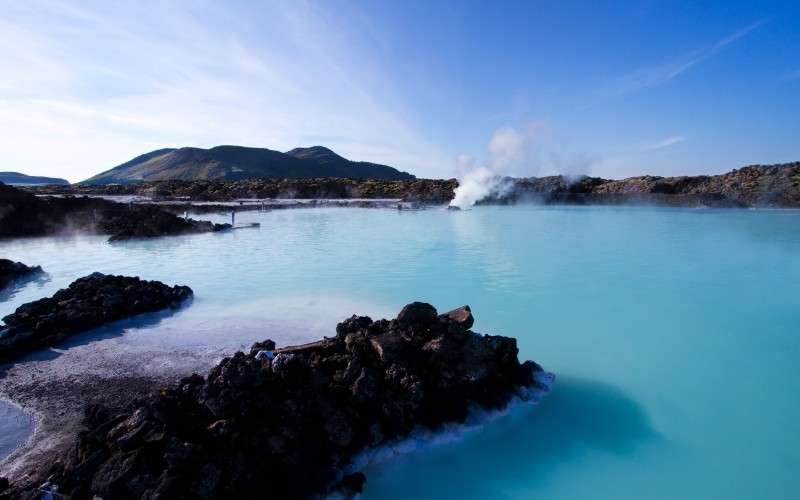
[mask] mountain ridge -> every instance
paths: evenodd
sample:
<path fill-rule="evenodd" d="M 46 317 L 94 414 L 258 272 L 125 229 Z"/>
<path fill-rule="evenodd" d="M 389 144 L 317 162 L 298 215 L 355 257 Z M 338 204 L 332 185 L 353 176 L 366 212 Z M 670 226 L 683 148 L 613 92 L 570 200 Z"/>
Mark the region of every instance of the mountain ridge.
<path fill-rule="evenodd" d="M 0 172 L 0 182 L 10 185 L 69 185 L 70 183 L 66 179 L 42 176 L 32 176 L 18 172 L 12 171 Z"/>
<path fill-rule="evenodd" d="M 260 178 L 317 178 L 321 177 L 390 180 L 414 180 L 415 176 L 386 165 L 367 162 L 351 161 L 322 146 L 295 148 L 285 153 L 271 149 L 229 145 L 221 145 L 209 149 L 190 147 L 158 149 L 141 155 L 83 181 L 78 184 L 123 184 L 150 181 L 181 180 L 206 180 L 231 181 Z"/>

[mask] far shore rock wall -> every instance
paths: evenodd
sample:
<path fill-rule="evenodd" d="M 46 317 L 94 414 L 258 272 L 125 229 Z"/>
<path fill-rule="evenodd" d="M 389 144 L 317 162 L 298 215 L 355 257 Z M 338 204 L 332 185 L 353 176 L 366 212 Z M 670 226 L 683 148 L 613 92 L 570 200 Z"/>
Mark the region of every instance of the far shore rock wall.
<path fill-rule="evenodd" d="M 559 176 L 520 178 L 497 178 L 496 187 L 480 204 L 546 203 L 585 204 L 650 204 L 672 206 L 744 207 L 800 207 L 800 162 L 784 164 L 747 166 L 721 175 L 668 177 L 644 176 L 615 180 L 584 176 L 576 179 Z M 410 181 L 389 181 L 323 178 L 317 179 L 277 179 L 265 178 L 229 182 L 213 181 L 171 181 L 130 184 L 27 187 L 29 191 L 41 194 L 137 195 L 146 197 L 198 201 L 227 201 L 239 199 L 291 198 L 302 199 L 389 198 L 428 204 L 445 204 L 452 200 L 458 184 L 457 180 L 418 179 Z"/>

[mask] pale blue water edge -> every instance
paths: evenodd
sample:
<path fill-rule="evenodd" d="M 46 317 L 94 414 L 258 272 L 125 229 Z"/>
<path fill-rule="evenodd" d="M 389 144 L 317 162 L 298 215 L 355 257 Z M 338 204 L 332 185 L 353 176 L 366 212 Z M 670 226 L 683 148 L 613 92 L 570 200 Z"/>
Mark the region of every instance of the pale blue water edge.
<path fill-rule="evenodd" d="M 45 267 L 51 280 L 29 283 L 0 307 L 0 314 L 10 313 L 19 304 L 45 295 L 94 270 L 191 285 L 197 295 L 192 306 L 143 328 L 129 328 L 119 337 L 96 341 L 230 350 L 269 336 L 283 344 L 334 334 L 334 322 L 353 313 L 391 316 L 410 300 L 427 300 L 442 310 L 467 303 L 473 307 L 477 331 L 518 337 L 521 358 L 534 359 L 559 376 L 552 393 L 540 405 L 524 407 L 457 442 L 410 454 L 367 470 L 366 499 L 439 498 L 564 499 L 787 499 L 800 492 L 800 309 L 800 211 L 553 207 L 484 207 L 465 212 L 349 209 L 310 209 L 238 214 L 237 222 L 261 221 L 261 229 L 112 244 L 99 237 L 0 242 L 0 255 Z"/>

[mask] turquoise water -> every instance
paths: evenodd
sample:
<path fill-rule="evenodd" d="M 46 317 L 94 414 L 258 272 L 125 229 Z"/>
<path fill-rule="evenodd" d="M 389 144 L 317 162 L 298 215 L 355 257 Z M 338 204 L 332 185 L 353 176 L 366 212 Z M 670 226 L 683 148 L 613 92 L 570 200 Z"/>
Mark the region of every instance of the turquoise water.
<path fill-rule="evenodd" d="M 707 210 L 701 209 L 529 207 L 486 207 L 464 212 L 345 209 L 310 209 L 238 214 L 237 222 L 261 221 L 261 229 L 113 244 L 94 237 L 0 242 L 0 255 L 44 266 L 50 278 L 28 284 L 0 306 L 3 315 L 23 302 L 49 294 L 90 271 L 130 274 L 193 286 L 197 297 L 190 307 L 145 327 L 124 329 L 119 336 L 96 342 L 166 350 L 205 349 L 220 355 L 267 336 L 286 344 L 332 334 L 335 321 L 353 313 L 392 315 L 410 300 L 427 300 L 442 310 L 467 303 L 477 316 L 474 330 L 518 337 L 521 358 L 534 359 L 559 376 L 552 392 L 540 405 L 522 407 L 462 439 L 370 467 L 364 499 L 422 498 L 587 499 L 786 499 L 800 489 L 800 379 L 800 211 Z"/>

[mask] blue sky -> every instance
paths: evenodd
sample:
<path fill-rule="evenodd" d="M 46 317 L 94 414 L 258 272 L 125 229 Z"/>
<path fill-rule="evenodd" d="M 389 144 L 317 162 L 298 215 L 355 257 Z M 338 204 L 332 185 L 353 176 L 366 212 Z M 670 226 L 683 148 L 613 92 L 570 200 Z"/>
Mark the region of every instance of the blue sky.
<path fill-rule="evenodd" d="M 0 13 L 0 168 L 80 180 L 146 151 L 163 147 L 238 144 L 286 150 L 296 146 L 325 145 L 350 158 L 390 164 L 424 177 L 451 177 L 480 165 L 511 175 L 580 174 L 620 177 L 642 174 L 673 175 L 721 172 L 747 164 L 800 161 L 800 2 L 557 1 L 497 2 L 388 1 L 272 2 L 76 2 L 2 1 Z"/>

